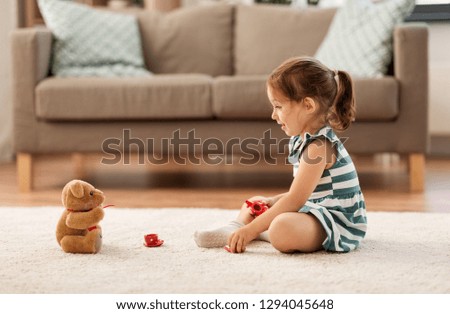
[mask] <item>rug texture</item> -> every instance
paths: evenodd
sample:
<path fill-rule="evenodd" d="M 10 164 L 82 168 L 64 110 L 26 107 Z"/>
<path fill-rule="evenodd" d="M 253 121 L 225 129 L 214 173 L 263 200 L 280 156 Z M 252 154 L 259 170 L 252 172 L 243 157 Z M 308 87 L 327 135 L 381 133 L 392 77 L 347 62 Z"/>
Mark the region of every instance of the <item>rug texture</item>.
<path fill-rule="evenodd" d="M 450 214 L 440 213 L 391 213 L 368 212 L 369 227 L 366 239 L 356 251 L 349 253 L 318 252 L 311 254 L 283 254 L 275 250 L 269 243 L 257 241 L 251 243 L 244 254 L 231 254 L 222 249 L 205 249 L 197 247 L 193 239 L 194 230 L 218 226 L 233 219 L 238 212 L 231 210 L 186 208 L 174 209 L 138 209 L 108 208 L 103 223 L 103 248 L 97 255 L 77 255 L 64 253 L 57 244 L 54 230 L 63 208 L 51 207 L 20 208 L 16 207 L 0 207 L 2 222 L 0 242 L 0 276 L 1 280 L 0 293 L 230 293 L 450 293 Z M 143 246 L 143 236 L 148 233 L 157 233 L 165 242 L 162 247 L 150 248 Z"/>

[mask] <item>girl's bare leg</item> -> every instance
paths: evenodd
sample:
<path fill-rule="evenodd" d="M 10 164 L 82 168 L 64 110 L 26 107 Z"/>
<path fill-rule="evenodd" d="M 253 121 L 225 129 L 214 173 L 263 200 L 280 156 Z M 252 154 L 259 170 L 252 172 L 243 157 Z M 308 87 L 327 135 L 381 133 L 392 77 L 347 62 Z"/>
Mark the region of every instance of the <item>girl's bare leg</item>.
<path fill-rule="evenodd" d="M 322 249 L 322 244 L 326 238 L 326 232 L 318 220 L 312 214 L 293 212 L 279 214 L 272 222 L 269 228 L 269 235 L 272 245 L 281 252 L 288 253 L 299 251 L 300 252 L 314 252 Z"/>

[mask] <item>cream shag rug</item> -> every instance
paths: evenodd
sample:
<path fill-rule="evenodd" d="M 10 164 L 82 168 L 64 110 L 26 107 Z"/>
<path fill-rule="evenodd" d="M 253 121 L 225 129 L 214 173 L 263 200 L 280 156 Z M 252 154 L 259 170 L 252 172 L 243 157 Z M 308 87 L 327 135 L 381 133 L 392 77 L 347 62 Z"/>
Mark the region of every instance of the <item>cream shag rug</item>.
<path fill-rule="evenodd" d="M 0 242 L 0 293 L 217 293 L 436 293 L 450 293 L 450 214 L 438 213 L 388 213 L 368 212 L 369 230 L 365 240 L 360 248 L 350 253 L 281 254 L 266 242 L 252 242 L 244 254 L 231 254 L 222 249 L 203 249 L 196 246 L 193 237 L 194 230 L 217 226 L 234 218 L 238 212 L 229 210 L 185 208 L 179 209 L 132 209 L 108 208 L 103 223 L 103 248 L 97 255 L 76 255 L 64 253 L 56 243 L 54 231 L 62 209 L 55 207 L 0 207 L 2 222 Z M 142 245 L 145 233 L 158 233 L 165 242 L 163 246 L 156 248 L 147 248 Z"/>

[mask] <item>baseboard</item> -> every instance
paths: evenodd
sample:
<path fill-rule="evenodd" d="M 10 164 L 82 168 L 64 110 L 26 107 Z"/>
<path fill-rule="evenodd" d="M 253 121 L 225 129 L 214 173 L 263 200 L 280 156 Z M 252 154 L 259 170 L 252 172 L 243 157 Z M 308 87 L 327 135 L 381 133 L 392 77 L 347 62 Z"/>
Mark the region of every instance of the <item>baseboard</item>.
<path fill-rule="evenodd" d="M 441 157 L 450 157 L 450 135 L 431 135 L 430 138 L 430 150 L 429 154 L 430 156 Z"/>

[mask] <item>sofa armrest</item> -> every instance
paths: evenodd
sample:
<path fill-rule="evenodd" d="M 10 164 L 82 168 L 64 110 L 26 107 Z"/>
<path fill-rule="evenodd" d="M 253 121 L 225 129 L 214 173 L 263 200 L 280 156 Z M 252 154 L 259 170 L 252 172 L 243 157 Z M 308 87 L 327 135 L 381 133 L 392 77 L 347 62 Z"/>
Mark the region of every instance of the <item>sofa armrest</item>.
<path fill-rule="evenodd" d="M 399 147 L 400 150 L 413 151 L 421 153 L 427 152 L 429 139 L 428 129 L 428 28 L 424 23 L 408 23 L 397 26 L 394 32 L 394 74 L 399 83 L 400 89 L 400 112 L 398 120 L 398 135 L 400 140 Z"/>
<path fill-rule="evenodd" d="M 12 74 L 11 81 L 14 118 L 14 146 L 16 152 L 27 152 L 32 151 L 34 146 L 37 145 L 35 124 L 37 123 L 35 115 L 35 86 L 48 75 L 51 54 L 52 34 L 48 29 L 28 28 L 13 31 L 10 38 L 11 42 Z"/>
<path fill-rule="evenodd" d="M 22 77 L 24 76 L 28 76 L 30 81 L 34 81 L 36 84 L 43 79 L 48 76 L 51 55 L 52 35 L 51 30 L 44 28 L 26 28 L 13 31 L 11 35 L 11 51 L 13 63 L 13 80 L 15 75 Z"/>

